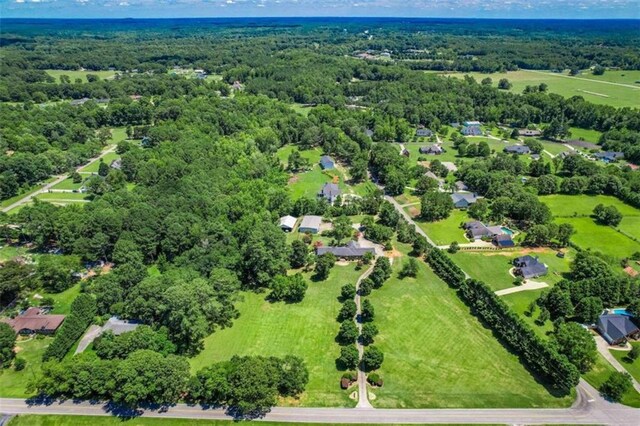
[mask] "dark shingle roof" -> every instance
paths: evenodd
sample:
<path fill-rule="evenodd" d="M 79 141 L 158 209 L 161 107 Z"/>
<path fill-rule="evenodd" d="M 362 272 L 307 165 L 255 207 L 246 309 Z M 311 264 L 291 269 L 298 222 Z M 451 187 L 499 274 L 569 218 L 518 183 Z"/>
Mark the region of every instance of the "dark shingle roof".
<path fill-rule="evenodd" d="M 341 193 L 341 191 L 337 184 L 331 183 L 326 183 L 318 194 L 318 196 L 324 198 L 332 204 Z"/>
<path fill-rule="evenodd" d="M 614 343 L 630 335 L 638 332 L 639 330 L 629 317 L 624 315 L 608 314 L 599 316 L 597 327 L 603 337 L 609 344 Z"/>
<path fill-rule="evenodd" d="M 345 258 L 362 257 L 365 253 L 369 252 L 373 254 L 375 252 L 374 248 L 366 247 L 361 247 L 354 241 L 350 241 L 346 246 L 338 247 L 319 247 L 315 250 L 317 255 L 322 255 L 328 253 L 333 253 L 337 257 L 341 258 Z"/>

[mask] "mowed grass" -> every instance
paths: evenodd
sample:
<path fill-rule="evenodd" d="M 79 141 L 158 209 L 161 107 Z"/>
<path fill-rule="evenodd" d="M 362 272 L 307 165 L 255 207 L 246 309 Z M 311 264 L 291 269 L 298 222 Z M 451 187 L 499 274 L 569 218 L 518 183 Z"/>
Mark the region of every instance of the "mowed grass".
<path fill-rule="evenodd" d="M 570 127 L 569 130 L 571 134 L 570 139 L 581 139 L 593 143 L 597 143 L 602 133 L 596 130 L 588 129 L 583 129 L 574 127 Z M 638 95 L 640 96 L 640 92 Z"/>
<path fill-rule="evenodd" d="M 102 80 L 106 79 L 110 79 L 114 77 L 116 73 L 115 71 L 91 71 L 69 70 L 46 70 L 46 73 L 55 78 L 57 83 L 61 83 L 61 75 L 67 75 L 71 79 L 71 83 L 74 83 L 77 78 L 81 78 L 83 83 L 87 82 L 86 76 L 89 74 L 97 75 Z"/>
<path fill-rule="evenodd" d="M 591 370 L 583 375 L 583 377 L 586 381 L 597 389 L 602 385 L 615 370 L 599 353 L 597 356 L 596 362 Z M 623 404 L 638 408 L 640 408 L 640 394 L 635 389 L 631 389 L 625 393 L 621 401 Z"/>
<path fill-rule="evenodd" d="M 27 363 L 25 369 L 16 372 L 13 367 L 0 369 L 0 397 L 11 398 L 24 398 L 32 395 L 33 392 L 28 391 L 29 382 L 35 379 L 40 373 L 42 362 L 42 356 L 47 346 L 53 341 L 53 337 L 46 337 L 42 338 L 30 338 L 27 340 L 19 340 L 16 345 L 17 356 L 26 360 Z"/>
<path fill-rule="evenodd" d="M 484 328 L 452 290 L 432 272 L 424 262 L 419 262 L 419 271 L 416 278 L 398 279 L 397 274 L 406 259 L 399 258 L 394 261 L 394 275 L 381 289 L 375 290 L 370 298 L 377 312 L 375 323 L 380 331 L 375 343 L 385 353 L 385 360 L 379 372 L 384 380 L 384 387 L 372 390 L 376 397 L 372 402 L 374 406 L 391 408 L 452 407 L 555 407 L 571 405 L 571 396 L 562 398 L 554 397 L 525 369 L 516 356 L 505 349 L 488 329 Z"/>
<path fill-rule="evenodd" d="M 78 283 L 63 292 L 57 293 L 48 293 L 43 290 L 33 292 L 32 296 L 32 304 L 38 304 L 39 300 L 33 299 L 33 295 L 37 294 L 45 298 L 52 298 L 54 302 L 53 306 L 52 314 L 61 314 L 68 315 L 70 312 L 71 304 L 80 293 L 82 284 Z"/>
<path fill-rule="evenodd" d="M 83 184 L 82 182 L 78 183 L 74 183 L 72 178 L 68 178 L 53 186 L 52 189 L 71 190 L 78 190 Z"/>
<path fill-rule="evenodd" d="M 550 208 L 552 213 L 555 217 L 586 216 L 590 216 L 597 204 L 602 204 L 606 206 L 614 206 L 620 211 L 623 216 L 636 216 L 640 217 L 640 210 L 629 205 L 612 196 L 600 195 L 591 196 L 589 195 L 562 195 L 556 194 L 554 195 L 543 196 L 539 199 Z"/>
<path fill-rule="evenodd" d="M 571 238 L 572 242 L 584 249 L 591 249 L 599 251 L 606 254 L 620 258 L 628 257 L 635 252 L 640 251 L 640 242 L 634 240 L 622 233 L 608 226 L 597 224 L 592 218 L 586 217 L 579 217 L 575 218 L 564 218 L 556 219 L 556 224 L 567 223 L 572 224 L 576 232 Z"/>
<path fill-rule="evenodd" d="M 55 200 L 63 202 L 77 202 L 88 201 L 90 196 L 88 194 L 68 192 L 48 192 L 39 194 L 34 197 L 43 200 L 51 201 Z"/>
<path fill-rule="evenodd" d="M 526 86 L 538 85 L 545 82 L 548 86 L 548 92 L 558 94 L 565 97 L 581 96 L 586 100 L 595 104 L 610 105 L 616 107 L 640 107 L 640 85 L 619 86 L 607 83 L 605 77 L 599 78 L 589 74 L 585 74 L 570 78 L 566 73 L 561 74 L 544 71 L 520 70 L 511 72 L 490 74 L 476 73 L 439 73 L 439 74 L 461 79 L 468 74 L 479 82 L 486 77 L 492 78 L 492 85 L 496 88 L 500 79 L 507 78 L 512 84 L 511 92 L 522 93 Z"/>
<path fill-rule="evenodd" d="M 232 426 L 239 422 L 230 420 L 175 419 L 167 417 L 163 418 L 136 417 L 132 418 L 124 418 L 112 416 L 74 416 L 52 415 L 19 415 L 10 420 L 9 426 L 66 426 L 72 424 L 75 426 L 181 426 L 185 425 L 206 426 Z M 258 423 L 263 426 L 287 426 L 305 424 L 311 425 L 313 423 L 301 423 L 261 421 Z M 326 426 L 346 426 L 346 424 L 334 423 L 322 423 Z M 374 426 L 371 424 L 359 423 L 362 426 Z M 401 424 L 390 424 L 390 426 L 406 426 Z"/>
<path fill-rule="evenodd" d="M 425 221 L 418 217 L 414 219 L 416 223 L 433 241 L 436 245 L 448 245 L 455 241 L 460 244 L 469 242 L 465 235 L 464 230 L 460 227 L 461 223 L 472 220 L 465 210 L 453 210 L 448 218 L 440 221 L 432 222 Z M 420 205 L 404 208 L 409 214 L 420 211 Z"/>
<path fill-rule="evenodd" d="M 568 147 L 561 143 L 547 141 L 536 138 L 534 138 L 543 144 L 544 150 L 553 155 L 554 156 L 559 155 L 563 152 L 571 151 Z M 525 138 L 526 141 L 529 138 Z"/>
<path fill-rule="evenodd" d="M 96 173 L 98 172 L 99 166 L 101 161 L 99 160 L 89 165 L 84 167 L 79 170 L 79 172 L 83 172 Z M 120 158 L 119 154 L 114 152 L 110 152 L 102 157 L 102 161 L 109 165 L 114 160 Z"/>
<path fill-rule="evenodd" d="M 352 406 L 356 403 L 348 398 L 348 391 L 342 391 L 339 386 L 341 372 L 336 369 L 335 360 L 339 355 L 340 347 L 334 340 L 339 327 L 336 317 L 340 308 L 339 298 L 341 286 L 348 283 L 354 284 L 363 271 L 356 270 L 354 263 L 347 266 L 334 266 L 327 281 L 321 282 L 310 282 L 304 301 L 298 304 L 270 303 L 264 299 L 267 294 L 244 293 L 244 301 L 237 304 L 240 316 L 230 328 L 217 331 L 205 339 L 203 352 L 190 360 L 192 373 L 215 362 L 229 359 L 235 355 L 283 356 L 288 354 L 299 356 L 305 360 L 309 373 L 309 382 L 304 393 L 299 400 L 285 400 L 282 404 L 289 405 L 318 406 Z"/>
<path fill-rule="evenodd" d="M 553 331 L 553 323 L 549 320 L 546 321 L 544 325 L 540 326 L 535 321 L 538 317 L 540 313 L 540 309 L 537 307 L 531 316 L 525 315 L 525 311 L 527 311 L 530 304 L 534 301 L 544 292 L 548 291 L 548 289 L 541 289 L 539 290 L 524 291 L 501 296 L 501 299 L 516 313 L 521 316 L 522 320 L 530 326 L 535 331 L 537 335 L 545 339 L 547 338 L 547 333 Z"/>
<path fill-rule="evenodd" d="M 277 150 L 276 155 L 282 164 L 285 168 L 288 164 L 288 158 L 291 152 L 299 148 L 293 145 L 286 145 Z M 299 150 L 301 157 L 308 159 L 311 165 L 318 164 L 321 156 L 321 151 L 318 149 L 311 149 L 309 150 Z"/>
<path fill-rule="evenodd" d="M 640 358 L 635 359 L 637 360 L 632 361 L 627 358 L 628 351 L 610 350 L 612 354 L 622 365 L 629 373 L 633 377 L 638 381 L 640 381 Z M 635 347 L 640 347 L 640 342 L 634 342 L 630 343 Z"/>

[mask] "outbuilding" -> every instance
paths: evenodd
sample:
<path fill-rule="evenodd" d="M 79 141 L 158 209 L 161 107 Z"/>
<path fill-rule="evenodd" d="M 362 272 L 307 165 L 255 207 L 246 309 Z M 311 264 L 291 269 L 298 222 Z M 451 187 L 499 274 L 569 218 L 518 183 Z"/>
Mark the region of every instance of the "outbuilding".
<path fill-rule="evenodd" d="M 281 229 L 287 232 L 292 232 L 295 227 L 298 218 L 288 215 L 284 216 L 279 219 L 279 225 Z"/>
<path fill-rule="evenodd" d="M 299 233 L 310 233 L 315 234 L 320 231 L 320 227 L 322 223 L 322 217 L 309 215 L 310 216 L 303 216 L 302 220 L 298 229 Z"/>

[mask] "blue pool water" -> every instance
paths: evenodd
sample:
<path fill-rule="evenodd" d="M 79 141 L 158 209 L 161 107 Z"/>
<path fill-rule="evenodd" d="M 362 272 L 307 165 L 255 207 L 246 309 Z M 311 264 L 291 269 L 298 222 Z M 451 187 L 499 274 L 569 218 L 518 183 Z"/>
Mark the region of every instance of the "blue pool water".
<path fill-rule="evenodd" d="M 629 317 L 633 316 L 632 314 L 625 309 L 613 309 L 613 313 L 618 315 L 622 315 L 629 316 Z"/>
<path fill-rule="evenodd" d="M 505 234 L 512 235 L 515 233 L 513 231 L 506 227 L 501 227 L 502 230 Z"/>

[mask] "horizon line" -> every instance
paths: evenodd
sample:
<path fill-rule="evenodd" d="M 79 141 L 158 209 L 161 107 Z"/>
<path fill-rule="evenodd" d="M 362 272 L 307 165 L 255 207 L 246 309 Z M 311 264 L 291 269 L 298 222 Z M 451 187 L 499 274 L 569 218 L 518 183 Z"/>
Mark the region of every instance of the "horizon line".
<path fill-rule="evenodd" d="M 618 21 L 640 21 L 640 17 L 620 18 L 551 18 L 539 17 L 531 18 L 509 17 L 471 17 L 439 16 L 404 16 L 400 15 L 396 16 L 392 15 L 388 16 L 373 16 L 359 15 L 349 16 L 327 15 L 304 15 L 282 16 L 262 16 L 248 15 L 246 16 L 200 16 L 196 17 L 192 16 L 164 17 L 71 17 L 67 18 L 53 17 L 26 17 L 14 16 L 4 17 L 0 16 L 0 21 L 7 20 L 53 20 L 63 21 L 76 20 L 80 21 L 85 20 L 152 20 L 201 19 L 312 19 L 317 18 L 350 19 L 408 19 L 412 20 L 427 19 L 446 19 L 451 20 L 455 19 L 466 20 L 485 20 L 489 21 L 494 20 L 529 21 Z"/>

